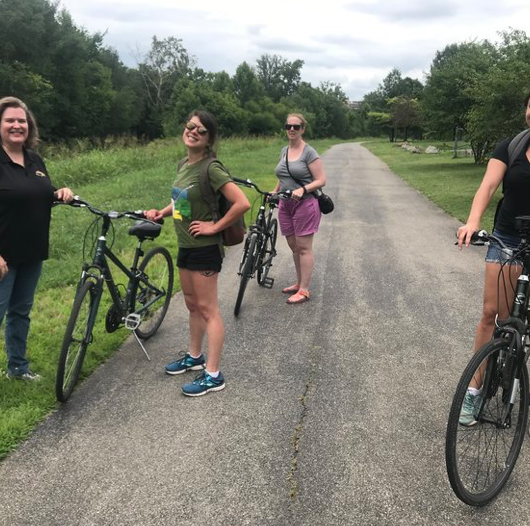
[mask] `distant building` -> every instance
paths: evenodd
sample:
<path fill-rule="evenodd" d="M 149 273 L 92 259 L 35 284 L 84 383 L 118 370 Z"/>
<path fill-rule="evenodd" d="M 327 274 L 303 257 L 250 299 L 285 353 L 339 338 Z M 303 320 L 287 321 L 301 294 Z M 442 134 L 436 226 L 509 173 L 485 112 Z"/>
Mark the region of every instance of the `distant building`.
<path fill-rule="evenodd" d="M 346 104 L 351 110 L 356 111 L 360 109 L 361 107 L 362 101 L 352 101 L 348 100 Z"/>

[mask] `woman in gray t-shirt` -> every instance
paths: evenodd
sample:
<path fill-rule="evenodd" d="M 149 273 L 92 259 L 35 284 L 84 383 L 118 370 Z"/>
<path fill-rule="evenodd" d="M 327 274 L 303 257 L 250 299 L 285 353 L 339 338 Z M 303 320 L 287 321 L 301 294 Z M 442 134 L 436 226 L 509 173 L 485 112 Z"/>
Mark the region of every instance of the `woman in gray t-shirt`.
<path fill-rule="evenodd" d="M 309 286 L 314 264 L 314 259 L 312 245 L 314 235 L 318 230 L 321 215 L 317 199 L 312 192 L 326 185 L 326 175 L 324 171 L 322 161 L 315 150 L 303 141 L 302 137 L 307 124 L 302 114 L 288 114 L 285 126 L 288 139 L 288 146 L 283 148 L 275 172 L 279 180 L 274 192 L 292 190 L 292 196 L 290 200 L 281 200 L 278 215 L 281 233 L 286 237 L 287 242 L 293 253 L 297 278 L 296 283 L 283 289 L 284 293 L 291 294 L 286 303 L 293 304 L 302 303 L 310 299 Z"/>

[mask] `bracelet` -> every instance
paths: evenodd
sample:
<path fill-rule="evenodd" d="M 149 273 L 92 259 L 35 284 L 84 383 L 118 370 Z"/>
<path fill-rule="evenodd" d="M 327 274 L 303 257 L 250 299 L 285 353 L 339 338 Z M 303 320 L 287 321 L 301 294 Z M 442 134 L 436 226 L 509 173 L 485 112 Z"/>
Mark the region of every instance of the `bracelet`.
<path fill-rule="evenodd" d="M 306 187 L 307 186 L 303 186 L 303 195 L 307 194 L 308 193 Z"/>

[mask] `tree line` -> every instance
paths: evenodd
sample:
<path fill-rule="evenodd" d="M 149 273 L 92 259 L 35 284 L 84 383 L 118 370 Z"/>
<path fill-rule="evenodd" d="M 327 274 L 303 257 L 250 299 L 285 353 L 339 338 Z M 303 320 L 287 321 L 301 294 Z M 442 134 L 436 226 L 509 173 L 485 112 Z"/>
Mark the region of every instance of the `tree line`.
<path fill-rule="evenodd" d="M 301 80 L 302 60 L 289 61 L 278 55 L 263 55 L 253 64 L 241 63 L 233 74 L 203 71 L 178 37 L 159 39 L 153 35 L 149 51 L 136 57 L 137 67 L 125 67 L 116 51 L 104 45 L 104 33 L 92 34 L 77 26 L 68 12 L 53 0 L 0 0 L 0 96 L 13 95 L 23 99 L 35 111 L 44 140 L 61 141 L 87 137 L 97 142 L 108 136 L 133 135 L 149 139 L 180 134 L 185 117 L 195 108 L 206 109 L 217 115 L 222 135 L 271 135 L 280 132 L 287 112 L 303 112 L 309 122 L 308 136 L 348 138 L 389 134 L 390 139 L 427 138 L 451 140 L 458 134 L 469 140 L 476 162 L 482 162 L 500 139 L 517 133 L 524 125 L 521 102 L 530 88 L 530 40 L 523 31 L 511 29 L 500 33 L 500 41 L 493 43 L 487 40 L 451 44 L 436 53 L 423 82 L 403 75 L 398 69 L 392 69 L 375 90 L 365 95 L 359 108 L 353 109 L 340 85 L 324 81 L 317 87 Z"/>
<path fill-rule="evenodd" d="M 378 88 L 364 97 L 360 111 L 362 115 L 362 133 L 368 135 L 379 135 L 388 133 L 391 139 L 425 138 L 448 139 L 463 135 L 469 142 L 476 162 L 482 162 L 501 139 L 518 134 L 525 126 L 523 102 L 530 89 L 530 40 L 523 31 L 513 29 L 499 33 L 500 39 L 494 43 L 487 40 L 451 44 L 436 53 L 424 83 L 408 77 L 403 78 L 398 69 L 393 69 L 385 78 Z"/>
<path fill-rule="evenodd" d="M 67 10 L 58 8 L 58 2 L 47 0 L 0 0 L 0 96 L 12 95 L 23 99 L 36 114 L 42 137 L 50 141 L 66 141 L 73 138 L 89 137 L 95 140 L 111 135 L 131 134 L 150 139 L 166 135 L 180 134 L 183 122 L 190 111 L 200 107 L 217 115 L 222 135 L 268 135 L 280 132 L 287 112 L 302 111 L 310 123 L 310 135 L 314 137 L 336 136 L 346 138 L 355 136 L 357 116 L 346 105 L 347 98 L 339 85 L 324 83 L 317 87 L 301 80 L 302 60 L 289 61 L 277 55 L 262 55 L 253 66 L 243 61 L 232 76 L 225 72 L 211 73 L 198 67 L 196 59 L 188 53 L 181 39 L 174 37 L 159 39 L 153 35 L 150 51 L 136 58 L 137 67 L 125 67 L 115 50 L 105 46 L 103 33 L 91 34 L 75 24 Z"/>

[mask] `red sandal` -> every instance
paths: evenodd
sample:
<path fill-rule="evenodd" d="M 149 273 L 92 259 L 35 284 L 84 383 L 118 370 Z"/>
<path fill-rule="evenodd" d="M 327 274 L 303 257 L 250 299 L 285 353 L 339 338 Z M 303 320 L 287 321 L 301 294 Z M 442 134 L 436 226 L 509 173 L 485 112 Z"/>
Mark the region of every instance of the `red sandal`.
<path fill-rule="evenodd" d="M 290 296 L 288 300 L 287 301 L 288 304 L 298 304 L 303 303 L 309 300 L 310 296 L 309 291 L 301 289 L 299 289 L 294 295 Z"/>
<path fill-rule="evenodd" d="M 293 285 L 286 287 L 283 290 L 282 288 L 282 293 L 290 294 L 295 293 L 299 291 L 300 285 L 298 284 L 293 284 Z"/>

